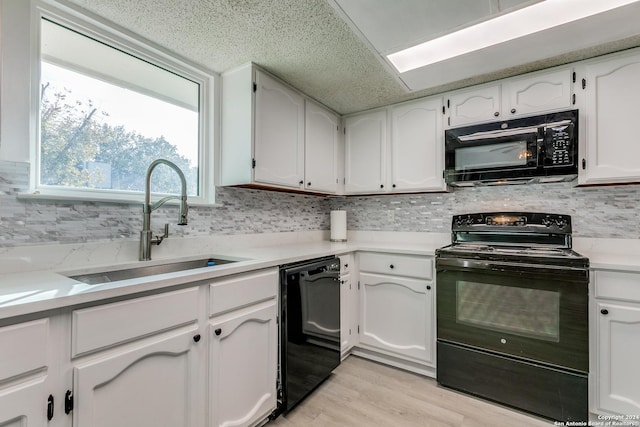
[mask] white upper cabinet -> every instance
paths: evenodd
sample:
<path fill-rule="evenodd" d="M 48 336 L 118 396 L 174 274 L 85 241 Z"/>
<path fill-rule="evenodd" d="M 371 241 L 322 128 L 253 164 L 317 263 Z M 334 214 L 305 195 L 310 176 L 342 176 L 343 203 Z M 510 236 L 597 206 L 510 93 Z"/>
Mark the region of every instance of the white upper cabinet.
<path fill-rule="evenodd" d="M 584 96 L 585 102 L 584 114 L 580 115 L 585 123 L 580 129 L 584 131 L 583 144 L 581 148 L 582 158 L 579 177 L 579 184 L 593 184 L 635 182 L 640 182 L 640 138 L 637 131 L 637 122 L 640 115 L 640 78 L 640 53 L 636 50 L 628 54 L 611 56 L 585 64 Z"/>
<path fill-rule="evenodd" d="M 502 119 L 524 115 L 534 115 L 540 112 L 563 109 L 570 109 L 572 105 L 572 70 L 567 68 L 549 72 L 537 73 L 523 77 L 510 79 L 503 84 Z"/>
<path fill-rule="evenodd" d="M 443 178 L 444 151 L 443 112 L 442 97 L 436 97 L 399 105 L 391 107 L 391 126 L 392 130 L 391 147 L 391 191 L 446 190 L 446 185 Z"/>
<path fill-rule="evenodd" d="M 305 160 L 304 164 L 305 178 L 304 186 L 306 190 L 333 193 L 337 192 L 338 182 L 337 162 L 339 135 L 339 117 L 316 103 L 306 100 L 305 121 Z"/>
<path fill-rule="evenodd" d="M 217 161 L 216 186 L 249 185 L 335 194 L 342 175 L 338 168 L 342 169 L 341 158 L 339 154 L 341 138 L 339 133 L 340 119 L 336 114 L 312 101 L 299 92 L 251 64 L 222 74 L 221 138 L 219 154 Z"/>
<path fill-rule="evenodd" d="M 365 193 L 384 192 L 387 142 L 387 110 L 380 110 L 356 116 L 348 117 L 345 122 L 345 193 Z"/>
<path fill-rule="evenodd" d="M 257 70 L 256 75 L 254 169 L 254 182 L 293 188 L 301 188 L 304 178 L 304 98 L 299 94 L 273 78 Z"/>
<path fill-rule="evenodd" d="M 448 126 L 455 127 L 475 123 L 509 119 L 525 115 L 534 115 L 555 110 L 570 109 L 573 103 L 572 90 L 572 69 L 564 68 L 528 74 L 523 76 L 505 80 L 497 84 L 472 88 L 452 93 L 447 96 L 447 105 L 449 113 Z"/>
<path fill-rule="evenodd" d="M 447 105 L 449 113 L 448 126 L 454 127 L 470 123 L 480 122 L 500 119 L 501 105 L 501 90 L 500 85 L 495 85 L 479 88 L 474 88 L 452 94 L 447 98 Z"/>

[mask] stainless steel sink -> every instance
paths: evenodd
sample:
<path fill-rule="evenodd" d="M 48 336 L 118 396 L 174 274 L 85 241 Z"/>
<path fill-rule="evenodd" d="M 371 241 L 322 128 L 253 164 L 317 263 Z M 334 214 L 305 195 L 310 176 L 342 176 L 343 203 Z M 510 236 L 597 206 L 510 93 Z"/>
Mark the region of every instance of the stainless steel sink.
<path fill-rule="evenodd" d="M 68 276 L 68 277 L 87 284 L 94 285 L 130 279 L 145 277 L 174 272 L 200 268 L 213 268 L 220 265 L 235 262 L 234 260 L 214 258 L 203 259 L 140 267 L 101 272 L 97 273 Z"/>

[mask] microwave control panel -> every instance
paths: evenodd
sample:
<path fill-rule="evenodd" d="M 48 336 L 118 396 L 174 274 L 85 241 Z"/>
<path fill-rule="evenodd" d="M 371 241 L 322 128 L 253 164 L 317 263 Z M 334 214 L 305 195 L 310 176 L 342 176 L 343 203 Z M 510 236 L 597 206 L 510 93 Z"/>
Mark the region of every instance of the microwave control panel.
<path fill-rule="evenodd" d="M 545 141 L 546 149 L 547 164 L 556 166 L 569 165 L 573 164 L 573 156 L 572 152 L 573 144 L 573 125 L 565 125 L 547 128 Z"/>

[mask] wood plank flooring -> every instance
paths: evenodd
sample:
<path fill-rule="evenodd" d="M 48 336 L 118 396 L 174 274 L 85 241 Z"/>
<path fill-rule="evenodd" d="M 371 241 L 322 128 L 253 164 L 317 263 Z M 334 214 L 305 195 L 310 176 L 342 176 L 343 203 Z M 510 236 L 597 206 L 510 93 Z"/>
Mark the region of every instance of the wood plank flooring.
<path fill-rule="evenodd" d="M 266 427 L 305 427 L 336 426 L 355 427 L 359 426 L 402 427 L 445 427 L 549 427 L 553 422 L 534 417 L 502 406 L 439 387 L 435 380 L 354 356 L 349 356 L 317 390 L 286 416 L 281 416 L 269 423 Z"/>

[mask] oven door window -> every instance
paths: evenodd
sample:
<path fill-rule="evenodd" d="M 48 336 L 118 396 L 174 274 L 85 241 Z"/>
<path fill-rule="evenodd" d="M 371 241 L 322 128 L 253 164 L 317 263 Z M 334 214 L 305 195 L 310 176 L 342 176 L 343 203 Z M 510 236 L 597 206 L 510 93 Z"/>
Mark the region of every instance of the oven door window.
<path fill-rule="evenodd" d="M 560 315 L 560 292 L 527 288 L 522 288 L 459 280 L 457 284 L 457 321 L 476 327 L 499 332 L 505 332 L 520 336 L 558 342 L 560 331 L 559 327 Z"/>

